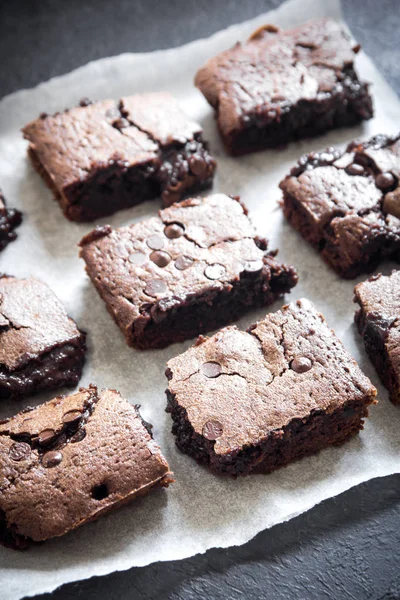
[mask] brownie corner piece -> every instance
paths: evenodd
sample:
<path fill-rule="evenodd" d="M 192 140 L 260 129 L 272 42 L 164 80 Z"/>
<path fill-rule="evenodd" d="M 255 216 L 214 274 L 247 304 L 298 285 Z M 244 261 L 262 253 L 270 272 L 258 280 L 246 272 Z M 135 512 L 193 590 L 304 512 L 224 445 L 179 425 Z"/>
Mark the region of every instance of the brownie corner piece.
<path fill-rule="evenodd" d="M 400 271 L 396 270 L 387 276 L 378 274 L 357 285 L 354 290 L 355 295 L 354 300 L 360 307 L 356 313 L 355 320 L 365 345 L 366 351 L 382 382 L 389 391 L 390 400 L 395 404 L 400 404 Z"/>
<path fill-rule="evenodd" d="M 148 426 L 141 418 L 137 408 L 122 398 L 116 390 L 99 390 L 92 385 L 70 396 L 61 396 L 37 407 L 21 412 L 0 424 L 0 543 L 15 549 L 23 549 L 32 544 L 63 535 L 120 507 L 135 498 L 160 487 L 168 487 L 174 480 L 166 460 L 152 437 Z"/>
<path fill-rule="evenodd" d="M 227 151 L 234 156 L 262 149 L 282 146 L 291 140 L 318 135 L 330 129 L 351 125 L 373 116 L 372 102 L 367 83 L 360 81 L 354 66 L 354 57 L 360 48 L 339 23 L 331 19 L 316 19 L 288 30 L 283 30 L 271 25 L 260 27 L 245 43 L 240 43 L 210 59 L 197 73 L 195 83 L 217 113 L 218 126 Z"/>
<path fill-rule="evenodd" d="M 80 106 L 52 115 L 45 114 L 23 127 L 23 135 L 29 142 L 28 153 L 33 163 L 57 198 L 66 217 L 74 221 L 90 221 L 161 195 L 165 206 L 178 201 L 188 192 L 211 186 L 216 164 L 208 150 L 208 143 L 203 140 L 201 127 L 185 115 L 172 95 L 163 91 L 122 98 L 119 102 L 108 100 L 92 103 L 84 100 Z"/>
<path fill-rule="evenodd" d="M 251 308 L 267 305 L 290 290 L 298 282 L 295 268 L 279 263 L 267 249 L 267 241 L 258 237 L 247 216 L 247 209 L 236 199 L 220 193 L 203 198 L 192 198 L 160 211 L 159 216 L 114 231 L 109 228 L 96 229 L 81 241 L 81 255 L 85 262 L 87 273 L 125 337 L 128 344 L 139 349 L 159 348 L 188 339 L 231 322 Z"/>
<path fill-rule="evenodd" d="M 7 208 L 6 201 L 1 189 L 0 190 L 0 252 L 8 245 L 8 243 L 15 240 L 17 236 L 15 229 L 22 223 L 22 213 L 15 209 Z"/>
<path fill-rule="evenodd" d="M 285 306 L 278 312 L 270 314 L 244 332 L 233 326 L 223 329 L 211 337 L 201 339 L 198 344 L 168 362 L 167 412 L 171 414 L 177 447 L 217 473 L 237 476 L 258 473 L 267 473 L 298 459 L 316 452 L 328 446 L 341 444 L 361 430 L 370 404 L 375 402 L 376 390 L 311 303 L 303 299 Z"/>
<path fill-rule="evenodd" d="M 389 258 L 399 261 L 400 251 L 400 136 L 378 135 L 364 142 L 356 141 L 350 143 L 344 153 L 331 147 L 320 153 L 313 152 L 300 158 L 289 174 L 280 184 L 283 194 L 283 212 L 290 223 L 322 256 L 327 263 L 343 278 L 351 279 L 362 273 L 368 273 L 375 269 L 382 260 Z"/>
<path fill-rule="evenodd" d="M 42 390 L 49 390 L 65 386 L 73 386 L 77 384 L 81 376 L 85 359 L 86 345 L 86 334 L 78 329 L 75 322 L 68 316 L 62 304 L 47 285 L 36 279 L 20 279 L 3 274 L 0 278 L 0 398 L 10 398 L 30 395 Z"/>

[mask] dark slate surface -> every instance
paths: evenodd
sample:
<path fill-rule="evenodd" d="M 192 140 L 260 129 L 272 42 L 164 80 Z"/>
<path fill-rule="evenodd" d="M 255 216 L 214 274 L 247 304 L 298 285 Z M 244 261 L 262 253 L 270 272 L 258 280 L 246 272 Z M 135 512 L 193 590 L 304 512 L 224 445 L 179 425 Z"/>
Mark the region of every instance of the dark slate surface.
<path fill-rule="evenodd" d="M 111 600 L 135 600 L 141 598 L 149 600 L 246 599 L 303 599 L 400 600 L 400 574 L 398 563 L 400 548 L 400 475 L 369 482 L 324 503 L 296 519 L 263 532 L 245 546 L 223 550 L 210 550 L 204 555 L 178 562 L 162 563 L 62 587 L 53 594 L 41 596 L 40 600 L 104 599 Z M 0 0 L 0 96 L 24 87 L 30 87 L 53 76 L 62 74 L 91 60 L 128 51 L 146 51 L 180 45 L 193 39 L 206 36 L 230 24 L 245 20 L 280 4 L 281 0 L 163 0 L 71 0 L 67 1 L 55 0 Z M 353 32 L 396 90 L 400 93 L 400 55 L 398 45 L 400 18 L 400 0 L 344 0 L 345 16 Z"/>

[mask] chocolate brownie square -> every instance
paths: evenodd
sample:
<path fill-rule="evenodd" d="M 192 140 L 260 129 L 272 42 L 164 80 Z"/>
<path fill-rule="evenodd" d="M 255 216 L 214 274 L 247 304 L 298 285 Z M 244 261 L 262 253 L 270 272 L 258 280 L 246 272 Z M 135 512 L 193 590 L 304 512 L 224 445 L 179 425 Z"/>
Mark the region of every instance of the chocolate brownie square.
<path fill-rule="evenodd" d="M 400 271 L 393 271 L 390 276 L 376 275 L 355 287 L 355 301 L 361 306 L 355 316 L 356 323 L 363 338 L 366 350 L 383 383 L 389 391 L 391 401 L 396 404 L 400 404 Z"/>
<path fill-rule="evenodd" d="M 204 188 L 211 185 L 215 169 L 215 162 L 208 152 L 208 144 L 203 140 L 201 127 L 185 115 L 172 95 L 164 92 L 158 92 L 122 98 L 119 102 L 109 100 L 93 103 L 82 101 L 80 106 L 52 116 L 44 114 L 38 119 L 25 126 L 23 130 L 24 137 L 29 140 L 29 154 L 35 166 L 54 193 L 68 219 L 75 221 L 90 221 L 161 195 L 165 206 L 181 199 L 186 192 Z"/>
<path fill-rule="evenodd" d="M 167 487 L 173 480 L 168 464 L 151 435 L 150 426 L 141 419 L 138 410 L 113 390 L 98 391 L 94 385 L 70 396 L 61 396 L 37 407 L 28 409 L 0 423 L 0 543 L 15 549 L 22 549 L 34 542 L 42 542 L 50 538 L 61 536 L 116 509 L 134 499 L 160 487 Z"/>
<path fill-rule="evenodd" d="M 219 129 L 227 151 L 233 155 L 242 155 L 250 152 L 284 145 L 291 140 L 318 135 L 330 129 L 352 125 L 373 116 L 372 103 L 367 84 L 359 80 L 354 67 L 354 56 L 360 49 L 339 24 L 329 18 L 311 21 L 292 29 L 283 31 L 272 25 L 261 27 L 244 43 L 239 43 L 208 61 L 197 73 L 195 83 L 215 110 Z"/>
<path fill-rule="evenodd" d="M 351 142 L 344 153 L 331 148 L 321 153 L 313 153 L 303 156 L 280 185 L 283 192 L 283 211 L 290 223 L 317 249 L 328 264 L 343 278 L 353 278 L 362 273 L 369 273 L 384 259 L 389 257 L 400 262 L 400 135 L 392 137 L 379 135 L 365 142 Z"/>
<path fill-rule="evenodd" d="M 85 358 L 86 345 L 85 340 L 86 334 L 78 329 L 75 322 L 68 316 L 63 306 L 53 292 L 43 283 L 35 279 L 18 279 L 4 274 L 0 279 L 0 398 L 6 398 L 30 395 L 38 391 L 76 385 L 81 376 Z"/>
<path fill-rule="evenodd" d="M 128 344 L 138 349 L 159 348 L 194 337 L 200 333 L 211 330 L 234 320 L 251 308 L 269 304 L 292 288 L 298 282 L 295 269 L 279 263 L 267 249 L 267 241 L 258 237 L 247 216 L 247 209 L 236 199 L 219 193 L 206 198 L 193 198 L 160 211 L 159 216 L 114 231 L 109 227 L 98 228 L 81 241 L 81 255 L 85 262 L 87 273 L 125 337 Z"/>
<path fill-rule="evenodd" d="M 0 188 L 0 252 L 8 245 L 8 243 L 15 240 L 17 236 L 14 230 L 22 223 L 22 213 L 15 209 L 10 209 L 6 207 L 6 201 Z"/>
<path fill-rule="evenodd" d="M 177 446 L 216 473 L 237 476 L 258 473 L 267 473 L 292 461 L 314 453 L 328 446 L 340 444 L 363 429 L 363 419 L 368 416 L 368 406 L 375 402 L 376 390 L 311 303 L 304 299 L 283 307 L 280 311 L 270 314 L 244 332 L 233 326 L 225 328 L 210 338 L 200 338 L 195 346 L 168 362 L 166 374 L 169 381 L 167 393 L 168 403 L 167 411 L 172 417 Z"/>

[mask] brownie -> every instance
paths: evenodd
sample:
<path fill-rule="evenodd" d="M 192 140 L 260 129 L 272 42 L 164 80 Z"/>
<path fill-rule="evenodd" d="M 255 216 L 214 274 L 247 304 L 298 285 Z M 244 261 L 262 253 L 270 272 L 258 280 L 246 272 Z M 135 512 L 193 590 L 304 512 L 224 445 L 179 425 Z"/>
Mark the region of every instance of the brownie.
<path fill-rule="evenodd" d="M 10 209 L 6 207 L 6 201 L 0 188 L 0 252 L 8 245 L 8 243 L 15 240 L 17 236 L 14 230 L 22 223 L 22 213 L 15 209 Z"/>
<path fill-rule="evenodd" d="M 197 73 L 195 83 L 215 110 L 219 129 L 226 149 L 231 155 L 242 155 L 250 152 L 284 145 L 291 140 L 318 135 L 329 129 L 352 125 L 373 116 L 372 103 L 367 84 L 360 81 L 354 68 L 354 56 L 360 48 L 340 25 L 330 18 L 311 21 L 292 29 L 283 31 L 272 25 L 266 25 L 256 30 L 246 43 L 239 43 L 208 61 Z"/>
<path fill-rule="evenodd" d="M 0 398 L 6 398 L 29 395 L 42 390 L 49 390 L 65 386 L 73 386 L 77 384 L 81 376 L 85 358 L 86 345 L 85 340 L 86 334 L 78 329 L 75 322 L 68 316 L 63 306 L 47 285 L 33 278 L 19 279 L 4 275 L 0 277 Z"/>
<path fill-rule="evenodd" d="M 351 142 L 343 154 L 332 147 L 321 153 L 313 153 L 303 156 L 280 185 L 283 192 L 283 211 L 290 223 L 318 250 L 329 265 L 343 278 L 353 278 L 362 273 L 371 272 L 384 259 L 389 257 L 400 262 L 400 135 L 394 136 L 378 135 L 365 142 Z"/>
<path fill-rule="evenodd" d="M 16 549 L 23 549 L 32 543 L 63 535 L 120 507 L 138 496 L 142 496 L 154 489 L 167 486 L 174 481 L 167 462 L 158 446 L 152 439 L 150 426 L 141 419 L 138 409 L 122 398 L 118 392 L 113 390 L 98 391 L 94 385 L 70 396 L 61 396 L 37 407 L 23 411 L 0 424 L 0 543 Z"/>
<path fill-rule="evenodd" d="M 138 349 L 159 348 L 194 337 L 200 333 L 214 329 L 234 320 L 251 308 L 269 304 L 292 288 L 297 282 L 296 270 L 275 260 L 275 253 L 267 252 L 267 241 L 257 236 L 247 216 L 247 209 L 236 199 L 219 193 L 204 198 L 192 198 L 160 211 L 159 216 L 115 230 L 108 226 L 96 229 L 81 241 L 81 256 L 85 260 L 87 273 L 125 337 L 128 344 Z"/>
<path fill-rule="evenodd" d="M 237 476 L 258 473 L 267 473 L 292 461 L 314 453 L 328 446 L 340 444 L 363 429 L 363 419 L 368 416 L 368 405 L 375 402 L 376 390 L 311 303 L 303 299 L 286 306 L 243 331 L 233 326 L 225 328 L 210 338 L 200 338 L 195 346 L 168 362 L 166 374 L 169 381 L 167 393 L 168 403 L 167 411 L 172 417 L 177 446 L 216 473 Z"/>
<path fill-rule="evenodd" d="M 376 275 L 355 287 L 355 301 L 361 306 L 355 316 L 356 323 L 363 338 L 366 350 L 383 383 L 389 391 L 391 401 L 396 404 L 400 404 L 400 271 L 393 271 L 390 276 Z"/>
<path fill-rule="evenodd" d="M 94 103 L 84 100 L 79 106 L 51 116 L 46 114 L 25 126 L 23 130 L 24 137 L 29 140 L 29 154 L 35 166 L 57 198 L 66 217 L 73 221 L 90 221 L 161 195 L 165 207 L 181 199 L 186 192 L 204 188 L 211 185 L 215 169 L 215 162 L 208 152 L 208 144 L 203 140 L 201 127 L 184 114 L 173 96 L 163 91 L 122 98 L 119 102 L 108 100 Z"/>

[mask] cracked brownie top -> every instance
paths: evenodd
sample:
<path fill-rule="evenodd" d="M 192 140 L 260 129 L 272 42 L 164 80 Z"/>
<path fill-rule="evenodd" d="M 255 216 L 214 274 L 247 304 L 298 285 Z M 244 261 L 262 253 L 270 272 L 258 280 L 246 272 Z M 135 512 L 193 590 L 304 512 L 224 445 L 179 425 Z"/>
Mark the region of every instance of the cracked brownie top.
<path fill-rule="evenodd" d="M 379 135 L 365 142 L 351 142 L 344 153 L 330 147 L 322 153 L 313 153 L 303 156 L 280 185 L 284 193 L 284 212 L 293 225 L 314 245 L 320 249 L 325 257 L 340 274 L 350 277 L 370 269 L 385 256 L 392 255 L 400 249 L 400 135 L 394 136 Z"/>
<path fill-rule="evenodd" d="M 302 419 L 317 411 L 332 412 L 339 408 L 344 408 L 347 402 L 370 403 L 376 394 L 376 390 L 311 303 L 304 299 L 286 306 L 280 311 L 270 314 L 245 332 L 229 326 L 210 338 L 201 338 L 195 346 L 168 362 L 169 391 L 177 404 L 184 409 L 188 419 L 195 432 L 210 440 L 215 440 L 214 453 L 224 455 L 249 445 L 257 444 L 272 432 L 283 428 L 295 419 Z"/>
<path fill-rule="evenodd" d="M 92 103 L 87 100 L 81 101 L 81 105 L 53 115 L 42 114 L 40 118 L 27 124 L 23 129 L 24 137 L 30 141 L 30 152 L 39 168 L 46 173 L 48 184 L 71 204 L 86 204 L 88 191 L 83 191 L 85 184 L 104 185 L 109 192 L 108 211 L 101 209 L 104 214 L 111 214 L 115 194 L 121 193 L 122 179 L 127 178 L 125 193 L 132 195 L 131 204 L 136 196 L 144 195 L 144 199 L 154 197 L 161 192 L 165 204 L 168 205 L 180 199 L 185 190 L 197 183 L 211 181 L 215 168 L 215 162 L 208 152 L 208 145 L 203 141 L 201 127 L 187 117 L 171 94 L 163 91 L 122 98 L 119 102 L 108 100 Z M 137 190 L 128 175 L 134 168 L 140 173 L 142 190 Z M 120 172 L 119 179 L 111 183 L 107 180 L 112 170 Z M 70 218 L 78 218 L 70 213 Z"/>
<path fill-rule="evenodd" d="M 168 465 L 135 407 L 122 399 L 118 392 L 111 390 L 98 391 L 94 385 L 70 396 L 62 396 L 35 408 L 25 410 L 0 424 L 0 540 L 13 545 L 23 546 L 27 539 L 38 541 L 60 535 L 106 512 L 159 482 L 166 485 L 172 481 Z"/>
<path fill-rule="evenodd" d="M 266 252 L 267 244 L 266 240 L 258 238 L 242 204 L 235 199 L 219 193 L 205 198 L 192 198 L 159 212 L 159 216 L 113 231 L 110 227 L 96 229 L 81 241 L 81 255 L 85 261 L 87 271 L 121 328 L 127 331 L 135 321 L 135 329 L 139 330 L 144 327 L 149 318 L 161 320 L 166 312 L 202 297 L 206 300 L 207 296 L 228 287 L 244 273 L 257 273 L 264 269 L 268 270 L 278 264 L 273 257 Z"/>
<path fill-rule="evenodd" d="M 354 56 L 360 49 L 339 24 L 331 19 L 318 19 L 284 32 L 271 24 L 257 29 L 247 42 L 239 43 L 211 59 L 197 73 L 195 83 L 218 113 L 218 122 L 221 133 L 227 139 L 235 132 L 252 125 L 263 127 L 276 120 L 277 122 L 297 105 L 315 102 L 326 108 L 331 96 L 341 98 L 344 105 L 354 102 L 354 112 L 359 111 L 361 118 L 370 118 L 372 111 L 370 101 L 357 107 L 357 98 L 366 96 L 365 84 L 360 83 L 353 68 Z M 299 129 L 304 125 L 301 121 L 297 124 Z"/>
<path fill-rule="evenodd" d="M 65 344 L 80 341 L 83 336 L 72 319 L 68 317 L 64 307 L 47 285 L 35 279 L 18 279 L 4 274 L 0 279 L 0 369 L 4 368 L 8 371 L 19 369 L 29 362 L 49 351 Z"/>

